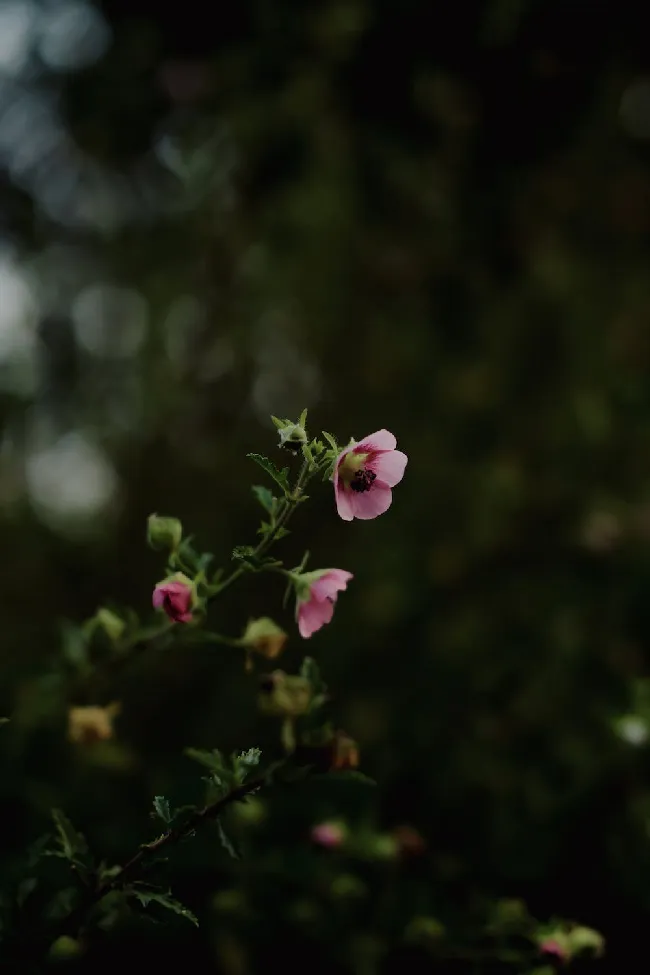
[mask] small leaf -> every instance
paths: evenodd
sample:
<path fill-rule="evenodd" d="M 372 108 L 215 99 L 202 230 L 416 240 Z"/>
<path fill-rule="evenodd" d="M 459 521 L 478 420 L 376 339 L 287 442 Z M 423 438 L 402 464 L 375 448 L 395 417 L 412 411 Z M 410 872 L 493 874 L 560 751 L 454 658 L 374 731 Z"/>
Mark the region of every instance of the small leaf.
<path fill-rule="evenodd" d="M 304 429 L 306 426 L 308 411 L 306 407 L 301 413 L 298 421 L 298 425 Z"/>
<path fill-rule="evenodd" d="M 173 815 L 171 811 L 169 802 L 164 796 L 154 796 L 153 803 L 155 813 L 161 820 L 167 824 L 172 823 Z"/>
<path fill-rule="evenodd" d="M 255 551 L 254 547 L 249 545 L 242 545 L 233 547 L 231 558 L 236 561 L 248 561 L 250 557 L 254 555 Z"/>
<path fill-rule="evenodd" d="M 252 485 L 252 491 L 258 501 L 266 511 L 270 514 L 273 512 L 275 499 L 271 491 L 267 487 L 260 485 Z"/>
<path fill-rule="evenodd" d="M 246 456 L 258 464 L 282 489 L 285 494 L 289 492 L 289 482 L 288 478 L 289 472 L 289 468 L 278 469 L 272 461 L 264 456 L 256 453 L 248 453 Z"/>
<path fill-rule="evenodd" d="M 52 814 L 57 830 L 63 856 L 71 861 L 77 861 L 88 853 L 88 847 L 84 836 L 76 830 L 70 821 L 61 810 L 53 809 Z"/>
<path fill-rule="evenodd" d="M 271 415 L 271 419 L 274 425 L 278 429 L 282 429 L 290 421 L 283 420 Z"/>
<path fill-rule="evenodd" d="M 328 442 L 333 451 L 338 454 L 340 451 L 337 443 L 334 437 L 326 431 L 322 431 L 322 435 Z"/>
<path fill-rule="evenodd" d="M 223 846 L 232 858 L 237 859 L 241 859 L 241 855 L 237 851 L 225 832 L 221 820 L 217 817 L 216 822 L 217 829 L 222 846 Z"/>
<path fill-rule="evenodd" d="M 310 682 L 314 695 L 318 695 L 323 694 L 326 690 L 326 686 L 322 679 L 319 669 L 314 659 L 310 657 L 305 657 L 302 663 L 300 671 L 300 676 L 306 679 Z"/>
<path fill-rule="evenodd" d="M 154 903 L 188 920 L 197 927 L 199 926 L 198 920 L 194 914 L 188 908 L 171 896 L 171 892 L 160 892 L 134 888 L 126 888 L 125 892 L 130 895 L 136 897 L 140 904 L 145 908 Z"/>
<path fill-rule="evenodd" d="M 243 783 L 251 770 L 259 765 L 261 754 L 260 748 L 251 748 L 250 750 L 233 755 L 233 764 L 238 782 Z"/>

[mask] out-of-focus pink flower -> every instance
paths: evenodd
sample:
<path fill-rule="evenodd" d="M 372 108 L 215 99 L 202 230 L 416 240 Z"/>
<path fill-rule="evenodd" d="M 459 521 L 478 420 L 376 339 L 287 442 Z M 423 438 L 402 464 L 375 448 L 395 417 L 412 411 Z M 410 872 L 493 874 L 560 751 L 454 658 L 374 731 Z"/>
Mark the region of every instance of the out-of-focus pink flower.
<path fill-rule="evenodd" d="M 297 597 L 296 614 L 300 635 L 304 638 L 308 638 L 323 626 L 331 621 L 339 591 L 346 590 L 348 581 L 354 577 L 350 572 L 340 569 L 326 569 L 294 576 Z"/>
<path fill-rule="evenodd" d="M 555 957 L 562 961 L 566 961 L 569 956 L 569 952 L 565 946 L 556 938 L 552 937 L 548 937 L 541 942 L 539 946 L 540 953 L 546 955 Z"/>
<path fill-rule="evenodd" d="M 336 461 L 333 478 L 337 510 L 343 520 L 350 521 L 354 519 L 370 520 L 385 512 L 392 502 L 392 488 L 401 481 L 408 459 L 404 453 L 396 449 L 396 436 L 383 428 L 357 443 L 351 444 L 343 450 Z"/>
<path fill-rule="evenodd" d="M 185 623 L 190 622 L 192 618 L 193 590 L 189 580 L 185 581 L 180 579 L 172 579 L 159 583 L 155 588 L 153 594 L 153 606 L 158 609 L 162 609 L 172 621 Z"/>
<path fill-rule="evenodd" d="M 343 842 L 345 838 L 345 830 L 341 824 L 334 822 L 324 822 L 314 826 L 311 831 L 311 839 L 316 844 L 329 849 L 334 849 L 340 846 Z"/>

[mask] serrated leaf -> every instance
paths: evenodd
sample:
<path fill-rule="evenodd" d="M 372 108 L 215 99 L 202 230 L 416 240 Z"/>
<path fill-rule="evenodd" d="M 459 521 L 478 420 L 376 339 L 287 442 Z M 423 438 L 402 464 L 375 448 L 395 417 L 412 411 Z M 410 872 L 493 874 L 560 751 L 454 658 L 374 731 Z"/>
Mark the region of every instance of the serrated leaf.
<path fill-rule="evenodd" d="M 246 456 L 260 466 L 282 489 L 285 494 L 289 492 L 289 479 L 288 481 L 289 472 L 289 468 L 278 469 L 274 463 L 265 456 L 255 453 L 248 453 Z"/>
<path fill-rule="evenodd" d="M 127 888 L 125 892 L 135 897 L 143 907 L 147 907 L 153 903 L 158 905 L 184 918 L 189 921 L 197 927 L 199 926 L 198 918 L 190 910 L 177 900 L 171 896 L 171 892 L 160 892 L 144 890 L 140 890 L 136 888 Z"/>
<path fill-rule="evenodd" d="M 271 419 L 274 425 L 277 429 L 281 429 L 288 424 L 289 421 L 280 419 L 272 415 L 271 414 Z"/>
<path fill-rule="evenodd" d="M 55 824 L 63 856 L 71 861 L 76 862 L 88 853 L 88 847 L 84 836 L 76 830 L 70 821 L 62 811 L 57 809 L 53 809 L 52 814 Z"/>
<path fill-rule="evenodd" d="M 322 435 L 327 441 L 334 452 L 338 453 L 339 449 L 338 445 L 334 437 L 326 431 L 322 431 Z"/>
<path fill-rule="evenodd" d="M 243 782 L 251 770 L 258 766 L 261 758 L 261 751 L 257 748 L 251 748 L 244 752 L 233 755 L 233 764 L 238 782 Z"/>
<path fill-rule="evenodd" d="M 237 859 L 241 859 L 241 856 L 228 837 L 219 818 L 215 820 L 217 829 L 222 846 L 223 846 L 232 858 Z"/>
<path fill-rule="evenodd" d="M 260 485 L 252 485 L 252 491 L 258 501 L 265 510 L 270 514 L 273 512 L 275 499 L 271 491 L 267 487 Z"/>
<path fill-rule="evenodd" d="M 254 555 L 255 551 L 254 547 L 249 545 L 242 545 L 233 547 L 231 558 L 236 561 L 248 561 L 250 557 Z"/>
<path fill-rule="evenodd" d="M 153 803 L 155 813 L 161 820 L 167 824 L 172 823 L 173 815 L 171 811 L 169 802 L 164 796 L 154 796 Z"/>

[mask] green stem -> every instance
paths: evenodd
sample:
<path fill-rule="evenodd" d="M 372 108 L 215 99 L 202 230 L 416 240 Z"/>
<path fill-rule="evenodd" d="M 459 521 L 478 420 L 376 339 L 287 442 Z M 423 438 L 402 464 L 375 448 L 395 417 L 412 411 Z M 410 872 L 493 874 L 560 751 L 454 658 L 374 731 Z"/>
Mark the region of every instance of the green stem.
<path fill-rule="evenodd" d="M 310 471 L 310 464 L 306 459 L 302 466 L 295 485 L 293 491 L 280 502 L 280 509 L 273 525 L 269 532 L 256 547 L 253 553 L 253 558 L 258 558 L 266 553 L 276 539 L 280 529 L 285 526 L 297 504 L 309 477 Z M 216 597 L 249 570 L 244 564 L 235 569 L 223 582 L 218 584 L 218 588 L 212 593 L 212 598 Z"/>

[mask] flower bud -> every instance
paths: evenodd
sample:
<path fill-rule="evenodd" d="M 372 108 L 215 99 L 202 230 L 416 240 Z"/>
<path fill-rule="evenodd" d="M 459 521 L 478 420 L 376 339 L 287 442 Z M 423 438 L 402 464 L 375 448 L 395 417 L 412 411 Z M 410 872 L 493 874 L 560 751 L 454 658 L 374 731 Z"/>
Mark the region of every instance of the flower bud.
<path fill-rule="evenodd" d="M 279 431 L 280 443 L 280 447 L 288 449 L 294 452 L 299 452 L 307 442 L 307 434 L 303 426 L 296 424 L 291 424 L 283 427 Z"/>
<path fill-rule="evenodd" d="M 590 952 L 597 956 L 603 955 L 605 943 L 603 936 L 595 930 L 584 926 L 576 926 L 569 931 L 567 935 L 570 951 L 572 956 L 585 952 Z"/>
<path fill-rule="evenodd" d="M 331 821 L 319 823 L 312 827 L 310 835 L 312 840 L 315 844 L 328 849 L 335 849 L 341 846 L 346 837 L 346 830 L 344 825 L 338 822 Z"/>
<path fill-rule="evenodd" d="M 150 546 L 156 550 L 163 550 L 176 551 L 182 539 L 182 524 L 178 519 L 171 517 L 163 517 L 154 513 L 149 516 L 147 524 L 147 539 Z"/>
<path fill-rule="evenodd" d="M 268 659 L 274 659 L 280 655 L 288 638 L 286 633 L 271 619 L 267 617 L 253 619 L 249 621 L 242 637 L 242 642 L 247 648 L 260 654 Z"/>
<path fill-rule="evenodd" d="M 86 745 L 110 739 L 114 737 L 113 721 L 122 708 L 119 702 L 114 702 L 105 707 L 95 706 L 78 706 L 70 708 L 68 714 L 68 739 L 73 743 Z"/>
<path fill-rule="evenodd" d="M 192 619 L 192 609 L 196 602 L 196 594 L 191 580 L 182 573 L 175 573 L 174 575 L 157 584 L 154 589 L 152 600 L 154 608 L 163 610 L 170 620 L 176 622 L 189 623 Z"/>
<path fill-rule="evenodd" d="M 355 741 L 343 731 L 337 731 L 334 738 L 333 745 L 332 768 L 338 770 L 354 769 L 358 768 L 360 760 L 358 747 Z"/>
<path fill-rule="evenodd" d="M 112 611 L 105 608 L 100 608 L 97 612 L 95 618 L 96 624 L 103 629 L 112 642 L 118 641 L 122 635 L 126 627 L 125 621 L 118 616 Z"/>
<path fill-rule="evenodd" d="M 312 693 L 311 681 L 299 676 L 288 675 L 281 670 L 277 670 L 260 681 L 260 693 L 258 699 L 260 710 L 267 715 L 286 717 L 297 717 L 307 712 L 311 703 Z"/>

